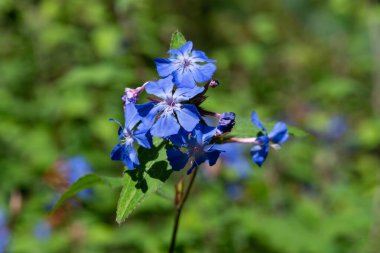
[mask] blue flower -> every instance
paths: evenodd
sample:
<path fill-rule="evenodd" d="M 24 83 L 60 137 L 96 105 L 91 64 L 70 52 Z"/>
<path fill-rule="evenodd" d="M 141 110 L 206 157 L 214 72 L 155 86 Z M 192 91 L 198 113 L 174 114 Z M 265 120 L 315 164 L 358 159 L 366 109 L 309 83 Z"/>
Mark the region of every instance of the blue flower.
<path fill-rule="evenodd" d="M 68 158 L 67 165 L 67 170 L 65 174 L 66 174 L 69 184 L 69 186 L 76 182 L 77 180 L 85 175 L 89 174 L 93 172 L 91 166 L 85 158 L 81 156 L 76 156 L 69 159 Z M 84 199 L 88 198 L 92 196 L 92 190 L 90 189 L 86 189 L 78 193 L 79 197 Z"/>
<path fill-rule="evenodd" d="M 226 191 L 229 198 L 233 200 L 237 200 L 241 198 L 242 197 L 244 193 L 244 189 L 242 185 L 243 184 L 235 183 L 230 183 L 226 185 Z"/>
<path fill-rule="evenodd" d="M 252 147 L 251 152 L 252 159 L 257 165 L 261 167 L 265 160 L 269 152 L 270 146 L 276 149 L 280 148 L 280 145 L 286 141 L 288 137 L 288 131 L 287 127 L 285 123 L 281 122 L 276 123 L 272 130 L 269 134 L 261 122 L 256 112 L 253 112 L 251 116 L 251 122 L 264 132 L 259 134 L 255 142 L 257 144 Z"/>
<path fill-rule="evenodd" d="M 173 76 L 173 81 L 178 87 L 185 88 L 193 88 L 196 84 L 196 82 L 201 83 L 210 80 L 212 76 L 216 69 L 216 65 L 212 63 L 216 61 L 209 59 L 203 51 L 192 50 L 193 45 L 191 41 L 189 41 L 178 49 L 169 50 L 168 52 L 171 56 L 167 59 L 159 58 L 155 59 L 155 61 L 158 73 L 161 77 Z"/>
<path fill-rule="evenodd" d="M 137 141 L 137 143 L 146 148 L 151 148 L 152 139 L 147 129 L 143 123 L 140 123 L 141 119 L 133 103 L 125 104 L 125 124 L 124 129 L 119 122 L 114 120 L 116 122 L 120 125 L 119 132 L 118 130 L 120 143 L 115 146 L 111 152 L 111 160 L 119 160 L 123 162 L 129 169 L 133 169 L 140 164 L 138 158 L 137 154 L 134 148 L 134 142 Z"/>
<path fill-rule="evenodd" d="M 175 147 L 171 147 L 167 149 L 167 156 L 170 164 L 173 170 L 179 170 L 183 169 L 190 160 L 191 166 L 187 173 L 190 174 L 195 167 L 198 166 L 208 160 L 209 165 L 214 166 L 219 156 L 222 151 L 216 148 L 215 149 L 213 145 L 209 145 L 212 138 L 216 132 L 216 128 L 202 125 L 198 125 L 188 136 L 187 143 L 181 146 L 188 151 L 184 154 L 179 148 Z"/>
<path fill-rule="evenodd" d="M 245 153 L 245 148 L 244 144 L 238 143 L 224 143 L 226 144 L 221 144 L 215 145 L 219 148 L 225 151 L 221 155 L 222 160 L 225 165 L 229 168 L 233 169 L 237 174 L 240 178 L 244 178 L 248 177 L 251 170 L 251 167 L 248 159 L 246 158 Z"/>
<path fill-rule="evenodd" d="M 8 244 L 10 240 L 10 232 L 7 226 L 7 220 L 4 212 L 0 209 L 0 253 L 4 253 Z"/>
<path fill-rule="evenodd" d="M 76 156 L 71 158 L 67 160 L 70 170 L 68 174 L 69 185 L 73 184 L 75 182 L 81 177 L 85 175 L 89 174 L 93 172 L 91 166 L 85 158 L 81 156 Z"/>
<path fill-rule="evenodd" d="M 92 173 L 92 169 L 91 166 L 84 157 L 80 156 L 74 156 L 69 159 L 65 160 L 60 163 L 59 164 L 58 169 L 60 173 L 63 177 L 68 187 L 70 186 L 77 181 L 77 180 L 85 175 Z M 92 195 L 92 191 L 91 189 L 87 189 L 78 193 L 78 197 L 85 199 L 91 196 Z"/>
<path fill-rule="evenodd" d="M 204 87 L 195 87 L 191 89 L 187 88 L 178 88 L 173 92 L 174 85 L 170 77 L 156 81 L 149 82 L 145 88 L 148 93 L 157 96 L 159 99 L 150 99 L 154 101 L 140 105 L 136 105 L 145 125 L 151 127 L 150 132 L 152 135 L 164 138 L 178 133 L 182 128 L 189 132 L 191 132 L 200 121 L 201 117 L 196 107 L 188 102 L 191 99 L 203 91 Z"/>
<path fill-rule="evenodd" d="M 46 240 L 50 238 L 52 230 L 51 225 L 46 221 L 39 221 L 34 227 L 34 235 L 37 239 L 42 240 Z"/>

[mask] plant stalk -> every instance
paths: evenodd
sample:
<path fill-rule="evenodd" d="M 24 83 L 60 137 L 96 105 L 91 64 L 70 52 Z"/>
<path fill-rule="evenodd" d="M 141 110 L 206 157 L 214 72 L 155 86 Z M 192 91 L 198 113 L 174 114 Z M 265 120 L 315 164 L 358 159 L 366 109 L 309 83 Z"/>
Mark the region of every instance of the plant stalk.
<path fill-rule="evenodd" d="M 175 249 L 177 233 L 179 224 L 180 218 L 182 211 L 184 205 L 188 197 L 193 184 L 198 170 L 198 167 L 195 167 L 191 175 L 190 181 L 185 193 L 184 194 L 181 200 L 176 206 L 175 220 L 174 223 L 172 235 L 171 242 L 169 250 L 169 253 L 173 253 Z"/>

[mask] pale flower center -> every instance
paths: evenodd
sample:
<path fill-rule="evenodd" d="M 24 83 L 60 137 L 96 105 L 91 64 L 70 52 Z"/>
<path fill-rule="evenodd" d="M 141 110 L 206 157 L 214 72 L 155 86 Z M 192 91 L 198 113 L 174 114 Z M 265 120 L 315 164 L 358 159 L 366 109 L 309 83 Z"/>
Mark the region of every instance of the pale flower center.
<path fill-rule="evenodd" d="M 133 143 L 133 139 L 132 134 L 128 129 L 124 129 L 123 131 L 124 139 L 123 138 L 122 143 L 128 145 L 132 143 Z"/>
<path fill-rule="evenodd" d="M 164 112 L 162 113 L 166 115 L 173 114 L 175 110 L 179 110 L 181 108 L 179 103 L 176 102 L 174 98 L 170 97 L 167 98 L 156 105 Z"/>

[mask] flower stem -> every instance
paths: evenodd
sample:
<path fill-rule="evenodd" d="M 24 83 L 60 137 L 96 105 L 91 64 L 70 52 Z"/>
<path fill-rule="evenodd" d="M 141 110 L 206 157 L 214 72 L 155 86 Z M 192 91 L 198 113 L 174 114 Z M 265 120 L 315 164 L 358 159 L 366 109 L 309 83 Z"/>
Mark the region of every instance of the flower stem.
<path fill-rule="evenodd" d="M 182 210 L 185 203 L 187 199 L 191 189 L 197 173 L 198 169 L 198 167 L 195 167 L 191 175 L 190 181 L 185 193 L 184 194 L 181 201 L 176 205 L 176 209 L 174 225 L 172 235 L 171 242 L 169 250 L 169 253 L 173 253 L 175 249 L 176 240 L 179 223 Z"/>
<path fill-rule="evenodd" d="M 257 142 L 257 138 L 242 138 L 230 137 L 232 138 L 225 139 L 224 142 L 234 142 L 248 144 L 258 144 Z"/>

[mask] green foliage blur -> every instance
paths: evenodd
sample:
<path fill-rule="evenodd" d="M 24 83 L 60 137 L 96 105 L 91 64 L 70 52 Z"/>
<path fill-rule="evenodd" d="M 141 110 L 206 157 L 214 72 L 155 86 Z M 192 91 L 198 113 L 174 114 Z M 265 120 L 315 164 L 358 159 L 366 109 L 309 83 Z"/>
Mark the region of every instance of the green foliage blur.
<path fill-rule="evenodd" d="M 60 159 L 80 155 L 87 159 L 97 174 L 108 176 L 122 176 L 123 163 L 110 161 L 109 153 L 117 141 L 117 125 L 107 120 L 113 118 L 123 121 L 121 97 L 125 87 L 137 87 L 146 81 L 158 78 L 153 60 L 157 57 L 166 57 L 172 31 L 179 29 L 196 49 L 205 51 L 210 58 L 217 60 L 216 78 L 221 82 L 220 87 L 210 90 L 205 107 L 218 112 L 233 111 L 246 118 L 255 109 L 264 121 L 281 120 L 310 132 L 308 137 L 290 139 L 278 153 L 272 150 L 265 165 L 260 169 L 250 161 L 251 170 L 243 179 L 232 169 L 220 163 L 213 168 L 203 168 L 183 212 L 178 239 L 178 252 L 332 253 L 380 252 L 380 44 L 380 7 L 377 1 L 330 0 L 326 1 L 203 0 L 113 0 L 106 1 L 96 0 L 79 1 L 71 0 L 0 0 L 0 207 L 7 212 L 12 238 L 8 248 L 11 253 L 108 252 L 167 252 L 174 216 L 172 197 L 176 176 L 158 194 L 145 201 L 122 226 L 115 223 L 115 209 L 120 190 L 100 186 L 94 188 L 93 198 L 77 202 L 52 215 L 46 207 L 56 200 L 57 191 L 50 173 Z M 53 227 L 49 237 L 39 238 L 33 233 L 39 221 L 48 221 Z M 240 194 L 230 195 L 228 185 L 239 184 Z"/>

